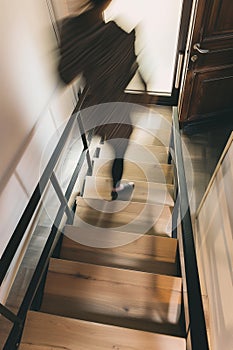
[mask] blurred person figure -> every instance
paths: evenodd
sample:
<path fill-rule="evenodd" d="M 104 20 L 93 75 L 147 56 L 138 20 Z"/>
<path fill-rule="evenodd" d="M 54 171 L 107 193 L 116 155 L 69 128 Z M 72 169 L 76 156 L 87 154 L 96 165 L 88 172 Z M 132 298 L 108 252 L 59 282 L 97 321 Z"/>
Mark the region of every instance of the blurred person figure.
<path fill-rule="evenodd" d="M 127 33 L 119 27 L 116 23 L 112 21 L 105 23 L 103 19 L 103 12 L 112 0 L 89 0 L 91 8 L 77 16 L 73 16 L 66 18 L 63 22 L 61 29 L 60 58 L 58 67 L 59 75 L 65 84 L 70 84 L 78 75 L 82 74 L 89 89 L 89 96 L 85 108 L 91 106 L 96 106 L 96 108 L 90 108 L 91 112 L 83 118 L 84 129 L 88 130 L 88 122 L 93 125 L 93 120 L 95 120 L 95 133 L 110 143 L 114 151 L 114 156 L 111 173 L 112 177 L 112 185 L 111 196 L 112 200 L 121 199 L 127 191 L 132 191 L 134 187 L 134 183 L 130 182 L 125 184 L 121 183 L 124 166 L 124 157 L 129 141 L 133 129 L 130 117 L 130 104 L 117 102 L 125 102 L 125 96 L 124 91 L 138 69 L 135 52 L 135 30 Z"/>

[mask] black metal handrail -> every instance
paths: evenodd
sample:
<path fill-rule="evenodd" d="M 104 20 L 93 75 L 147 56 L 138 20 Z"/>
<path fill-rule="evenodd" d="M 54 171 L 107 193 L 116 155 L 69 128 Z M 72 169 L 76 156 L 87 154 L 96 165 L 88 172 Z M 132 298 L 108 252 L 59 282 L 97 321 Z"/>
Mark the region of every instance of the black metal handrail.
<path fill-rule="evenodd" d="M 186 180 L 183 158 L 182 145 L 177 108 L 174 106 L 173 111 L 172 148 L 174 147 L 173 157 L 174 157 L 177 179 L 177 186 L 179 209 L 180 218 L 181 222 L 182 240 L 184 256 L 185 274 L 187 289 L 188 310 L 189 316 L 189 324 L 187 328 L 187 337 L 190 335 L 192 350 L 209 350 L 208 339 L 201 292 L 197 261 L 194 240 L 192 224 L 190 212 L 189 201 Z"/>
<path fill-rule="evenodd" d="M 70 181 L 64 196 L 64 200 L 62 201 L 49 235 L 46 242 L 37 265 L 30 282 L 23 300 L 19 308 L 17 315 L 12 312 L 5 306 L 0 303 L 0 314 L 12 322 L 13 326 L 4 347 L 4 350 L 11 350 L 16 348 L 19 340 L 27 312 L 32 302 L 47 266 L 50 257 L 59 239 L 61 233 L 58 229 L 64 214 L 68 209 L 66 204 L 69 200 L 74 186 L 88 151 L 87 142 L 84 135 L 82 135 L 83 145 L 83 149 L 79 160 Z M 33 215 L 35 212 L 42 198 L 44 192 L 49 181 L 56 182 L 54 170 L 76 120 L 79 121 L 79 113 L 82 107 L 84 101 L 88 93 L 88 88 L 85 88 L 80 96 L 77 105 L 68 121 L 60 139 L 42 175 L 31 197 L 27 206 L 24 211 L 2 256 L 0 262 L 0 286 L 4 279 L 13 259 L 29 225 Z M 63 196 L 60 192 L 58 195 Z"/>

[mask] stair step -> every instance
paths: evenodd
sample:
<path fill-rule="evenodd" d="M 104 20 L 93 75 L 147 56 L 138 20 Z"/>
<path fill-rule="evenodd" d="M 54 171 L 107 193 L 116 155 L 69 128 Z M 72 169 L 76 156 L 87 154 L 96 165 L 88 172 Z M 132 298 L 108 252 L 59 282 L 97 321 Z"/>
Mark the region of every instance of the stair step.
<path fill-rule="evenodd" d="M 88 350 L 130 349 L 139 350 L 143 349 L 164 350 L 185 350 L 186 346 L 185 339 L 181 338 L 158 334 L 135 330 L 114 326 L 100 324 L 78 320 L 37 312 L 29 311 L 27 317 L 23 334 L 21 341 L 20 350 L 57 350 L 64 349 L 75 350 L 79 349 Z"/>
<path fill-rule="evenodd" d="M 177 275 L 177 240 L 172 238 L 145 235 L 131 241 L 130 243 L 110 248 L 98 248 L 100 244 L 95 241 L 99 238 L 96 236 L 95 231 L 86 230 L 85 232 L 81 229 L 68 226 L 64 229 L 68 236 L 75 230 L 76 230 L 75 234 L 83 237 L 80 241 L 86 241 L 85 245 L 68 238 L 65 234 L 63 238 L 60 254 L 60 258 L 68 260 L 83 262 L 88 263 L 105 266 L 149 272 L 157 273 L 158 274 Z M 90 242 L 92 244 L 87 244 L 87 236 L 89 236 Z M 128 233 L 124 233 L 125 237 Z"/>
<path fill-rule="evenodd" d="M 130 142 L 130 143 L 125 154 L 125 159 L 127 159 L 133 162 L 139 162 L 150 163 L 154 164 L 157 163 L 161 163 L 166 164 L 168 159 L 168 148 L 163 146 L 143 145 L 141 145 L 135 142 Z M 104 143 L 104 144 L 99 146 L 98 157 L 102 159 L 113 159 L 114 157 L 114 153 L 112 148 L 108 143 Z"/>
<path fill-rule="evenodd" d="M 178 324 L 180 315 L 181 305 L 181 287 L 182 281 L 180 277 L 168 276 L 130 270 L 120 269 L 77 262 L 58 259 L 50 259 L 49 266 L 42 305 L 41 311 L 63 316 L 131 328 L 152 331 L 156 331 L 156 324 L 159 324 L 160 332 L 164 323 L 166 329 L 169 324 L 174 327 Z"/>
<path fill-rule="evenodd" d="M 137 127 L 139 127 L 150 131 L 151 129 L 170 130 L 171 130 L 172 126 L 172 109 L 167 109 L 167 107 L 157 106 L 148 105 L 147 107 L 141 106 L 137 107 L 131 115 L 132 124 Z"/>
<path fill-rule="evenodd" d="M 123 179 L 130 181 L 143 181 L 161 183 L 173 184 L 174 173 L 173 172 L 173 165 L 163 164 L 159 164 L 137 163 L 137 164 L 126 159 L 124 163 Z M 104 159 L 96 158 L 94 161 L 93 171 L 92 175 L 99 177 L 110 177 L 111 171 L 112 161 Z"/>
<path fill-rule="evenodd" d="M 135 187 L 130 200 L 134 202 L 138 202 L 154 204 L 163 204 L 171 206 L 174 206 L 174 185 L 168 184 L 163 184 L 141 181 L 134 181 Z M 92 176 L 87 176 L 85 180 L 85 186 L 83 196 L 85 198 L 94 198 L 99 199 L 110 200 L 111 198 L 110 194 L 112 187 L 112 180 L 109 178 L 96 177 Z"/>
<path fill-rule="evenodd" d="M 136 142 L 137 144 L 144 145 L 162 146 L 169 147 L 170 141 L 171 129 L 165 130 L 167 129 L 149 129 L 151 130 L 141 127 L 134 127 L 134 129 L 131 135 L 130 140 Z"/>
<path fill-rule="evenodd" d="M 97 235 L 99 226 L 103 231 L 103 228 L 126 232 L 131 232 L 141 234 L 153 234 L 171 236 L 172 226 L 172 218 L 171 207 L 164 205 L 122 201 L 117 200 L 115 201 L 106 201 L 97 199 L 77 197 L 77 204 L 74 221 L 73 225 L 82 228 L 95 228 Z"/>

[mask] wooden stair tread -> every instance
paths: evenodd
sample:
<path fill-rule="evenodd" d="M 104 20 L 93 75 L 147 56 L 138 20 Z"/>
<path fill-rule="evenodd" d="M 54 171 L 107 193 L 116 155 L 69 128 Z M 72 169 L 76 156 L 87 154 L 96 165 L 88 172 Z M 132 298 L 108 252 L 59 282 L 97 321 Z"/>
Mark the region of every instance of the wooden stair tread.
<path fill-rule="evenodd" d="M 159 106 L 155 106 L 149 105 L 146 107 L 142 107 L 141 105 L 132 113 L 131 114 L 131 119 L 133 123 L 133 125 L 137 127 L 142 128 L 145 130 L 157 129 L 164 130 L 171 130 L 172 124 L 172 111 L 166 110 L 166 112 L 164 108 L 160 109 Z"/>
<path fill-rule="evenodd" d="M 151 129 L 149 130 L 145 128 L 136 126 L 133 131 L 131 135 L 130 140 L 142 145 L 152 145 L 169 147 L 171 131 L 171 129 Z"/>
<path fill-rule="evenodd" d="M 163 237 L 145 235 L 127 244 L 121 246 L 117 246 L 113 248 L 98 248 L 96 243 L 92 244 L 92 246 L 81 244 L 65 236 L 63 238 L 60 254 L 60 258 L 64 259 L 89 263 L 98 265 L 143 271 L 156 273 L 158 274 L 177 275 L 177 240 L 175 239 Z M 80 234 L 84 234 L 82 229 L 75 228 L 80 231 Z M 96 239 L 96 235 L 93 235 L 92 239 Z M 85 232 L 85 239 L 87 234 L 90 232 Z M 71 228 L 66 226 L 65 233 L 67 229 Z"/>
<path fill-rule="evenodd" d="M 168 159 L 168 148 L 163 146 L 145 145 L 141 145 L 134 142 L 130 142 L 125 154 L 125 159 L 127 159 L 133 162 L 156 163 L 161 163 L 166 164 Z M 113 159 L 114 157 L 114 153 L 112 148 L 111 147 L 108 143 L 104 143 L 104 144 L 98 147 L 99 149 L 97 153 L 99 158 L 104 159 Z"/>
<path fill-rule="evenodd" d="M 181 300 L 181 278 L 177 277 L 114 268 L 58 259 L 51 259 L 47 276 L 42 306 L 41 310 L 50 313 L 97 322 L 113 324 L 118 326 L 141 329 L 141 327 L 148 327 L 148 330 L 152 330 L 155 323 L 164 324 L 177 324 L 180 316 Z"/>
<path fill-rule="evenodd" d="M 78 320 L 37 312 L 29 311 L 27 317 L 23 334 L 21 341 L 20 350 L 57 350 L 64 349 L 75 350 L 79 349 L 86 350 L 132 349 L 137 350 L 145 349 L 162 350 L 185 350 L 186 346 L 185 339 L 176 337 L 123 328 L 114 326 L 100 324 Z"/>
<path fill-rule="evenodd" d="M 161 183 L 173 184 L 174 175 L 173 170 L 173 166 L 166 164 L 159 164 L 137 163 L 137 164 L 126 159 L 124 163 L 124 167 L 123 178 L 132 181 L 143 181 Z M 110 177 L 111 171 L 112 161 L 104 159 L 96 158 L 94 161 L 93 171 L 92 175 L 99 177 Z"/>
<path fill-rule="evenodd" d="M 145 203 L 156 204 L 163 204 L 171 206 L 175 205 L 174 204 L 174 186 L 170 184 L 166 184 L 154 183 L 142 181 L 134 181 L 135 186 L 130 200 L 132 201 Z M 83 196 L 85 198 L 92 198 L 110 200 L 112 196 L 110 196 L 112 185 L 112 179 L 92 176 L 86 176 L 85 181 L 85 186 Z"/>
<path fill-rule="evenodd" d="M 96 199 L 77 197 L 77 204 L 74 221 L 74 226 L 80 227 L 91 226 L 96 228 L 99 227 L 106 228 L 128 232 L 132 232 L 141 234 L 148 233 L 150 234 L 171 235 L 171 223 L 172 219 L 171 208 L 165 205 L 151 204 L 134 202 L 118 201 L 120 200 L 112 201 L 107 201 Z"/>

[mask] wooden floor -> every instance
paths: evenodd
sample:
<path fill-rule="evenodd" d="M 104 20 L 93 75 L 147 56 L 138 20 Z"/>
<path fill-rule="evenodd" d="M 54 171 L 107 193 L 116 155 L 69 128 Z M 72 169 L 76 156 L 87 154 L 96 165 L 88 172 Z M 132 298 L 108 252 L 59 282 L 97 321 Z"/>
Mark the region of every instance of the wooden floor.
<path fill-rule="evenodd" d="M 199 204 L 222 151 L 230 133 L 231 127 L 223 126 L 216 128 L 209 128 L 208 130 L 198 131 L 191 135 L 183 134 L 182 139 L 187 147 L 190 157 L 192 161 L 194 177 L 193 198 L 191 205 L 192 212 L 195 212 Z M 49 231 L 47 223 L 44 226 L 41 221 L 39 226 L 37 227 L 34 233 L 29 249 L 24 258 L 16 279 L 8 298 L 7 304 L 13 311 L 17 310 L 28 285 L 28 282 L 32 274 L 33 268 L 38 260 L 39 255 Z M 11 327 L 10 323 L 1 317 L 0 322 L 0 348 L 2 348 L 6 338 L 6 336 Z M 163 113 L 167 117 L 170 112 L 170 107 L 158 107 L 159 113 Z M 28 345 L 25 344 L 21 349 L 29 349 Z M 172 347 L 161 347 L 162 350 L 169 349 Z M 59 324 L 63 324 L 59 320 Z M 35 349 L 40 349 L 36 347 Z"/>

